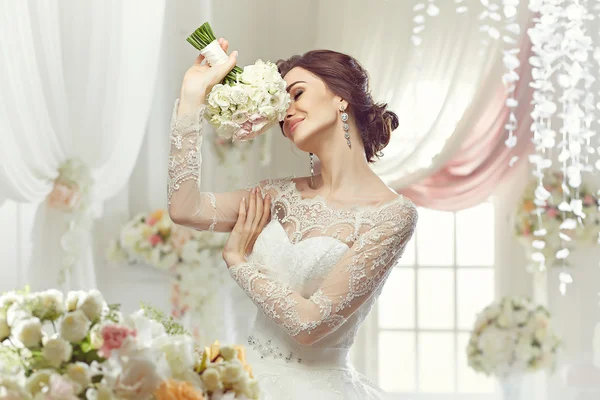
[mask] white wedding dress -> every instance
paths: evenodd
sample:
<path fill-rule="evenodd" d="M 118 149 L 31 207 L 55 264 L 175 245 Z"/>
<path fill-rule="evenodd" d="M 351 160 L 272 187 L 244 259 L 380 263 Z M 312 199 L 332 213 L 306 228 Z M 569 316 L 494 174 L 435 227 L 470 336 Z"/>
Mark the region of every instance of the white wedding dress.
<path fill-rule="evenodd" d="M 401 196 L 384 204 L 349 208 L 334 207 L 321 197 L 303 199 L 300 187 L 303 181 L 289 177 L 262 181 L 257 184 L 263 195 L 270 194 L 272 199 L 271 220 L 257 239 L 248 262 L 230 267 L 231 275 L 260 309 L 248 343 L 248 359 L 259 382 L 263 400 L 360 400 L 383 399 L 385 394 L 351 366 L 348 355 L 358 329 L 378 296 L 391 269 L 401 255 L 414 230 L 417 220 L 416 208 L 411 201 Z M 200 192 L 200 179 L 203 107 L 194 115 L 177 116 L 178 105 L 176 101 L 171 126 L 171 144 L 168 196 L 171 216 L 176 222 L 199 229 L 229 231 L 236 222 L 238 206 L 242 196 L 247 196 L 250 188 L 228 193 Z"/>

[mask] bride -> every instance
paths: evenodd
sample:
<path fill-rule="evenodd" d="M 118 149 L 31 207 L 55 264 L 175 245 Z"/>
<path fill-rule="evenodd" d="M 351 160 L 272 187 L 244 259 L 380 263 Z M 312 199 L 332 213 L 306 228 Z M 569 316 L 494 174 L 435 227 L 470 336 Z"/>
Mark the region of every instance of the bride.
<path fill-rule="evenodd" d="M 284 136 L 301 150 L 310 153 L 311 176 L 268 179 L 246 189 L 225 193 L 204 192 L 200 191 L 202 126 L 206 94 L 236 65 L 237 51 L 231 54 L 227 63 L 210 68 L 200 55 L 184 76 L 180 97 L 175 103 L 171 126 L 168 195 L 170 216 L 175 223 L 201 230 L 232 232 L 222 253 L 232 277 L 260 309 L 249 340 L 249 359 L 265 400 L 380 399 L 385 394 L 351 366 L 348 355 L 358 329 L 381 291 L 384 282 L 412 236 L 417 220 L 416 208 L 411 201 L 388 188 L 368 166 L 389 142 L 391 131 L 398 126 L 398 118 L 382 104 L 375 104 L 369 92 L 367 72 L 349 55 L 320 49 L 277 63 L 292 100 L 281 127 Z M 319 157 L 322 167 L 320 174 L 313 174 L 313 153 Z M 219 39 L 222 48 L 227 52 L 228 41 Z"/>

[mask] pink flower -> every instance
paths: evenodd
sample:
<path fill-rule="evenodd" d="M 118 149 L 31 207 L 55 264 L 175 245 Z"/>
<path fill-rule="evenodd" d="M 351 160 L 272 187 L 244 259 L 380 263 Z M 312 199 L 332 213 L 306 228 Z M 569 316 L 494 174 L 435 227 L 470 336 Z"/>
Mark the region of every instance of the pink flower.
<path fill-rule="evenodd" d="M 546 213 L 547 213 L 548 217 L 553 218 L 554 218 L 558 215 L 558 211 L 557 209 L 552 207 L 553 208 L 549 208 Z"/>
<path fill-rule="evenodd" d="M 592 195 L 590 194 L 588 194 L 584 196 L 583 203 L 588 206 L 593 204 L 594 203 L 594 199 Z"/>
<path fill-rule="evenodd" d="M 158 221 L 158 220 L 152 217 L 149 217 L 147 221 L 146 220 L 147 225 L 152 226 L 154 226 Z"/>
<path fill-rule="evenodd" d="M 53 208 L 64 211 L 71 211 L 76 208 L 79 203 L 81 199 L 81 194 L 76 188 L 72 188 L 65 185 L 61 183 L 55 182 L 52 192 L 47 196 L 48 205 Z"/>
<path fill-rule="evenodd" d="M 130 337 L 136 337 L 137 332 L 126 327 L 118 325 L 110 324 L 112 325 L 107 325 L 102 328 L 101 333 L 103 340 L 103 344 L 99 352 L 102 357 L 109 358 L 113 350 L 117 350 L 121 348 L 126 339 Z"/>
<path fill-rule="evenodd" d="M 148 239 L 151 245 L 154 246 L 158 245 L 158 244 L 163 242 L 163 241 L 162 237 L 158 234 L 152 234 Z"/>

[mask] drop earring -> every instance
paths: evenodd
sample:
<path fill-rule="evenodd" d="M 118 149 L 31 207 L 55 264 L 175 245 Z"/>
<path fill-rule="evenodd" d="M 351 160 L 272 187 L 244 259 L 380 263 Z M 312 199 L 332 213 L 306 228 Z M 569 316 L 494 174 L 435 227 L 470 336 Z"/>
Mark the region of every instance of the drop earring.
<path fill-rule="evenodd" d="M 314 188 L 314 179 L 313 181 L 314 175 L 314 156 L 312 152 L 310 154 L 309 152 L 310 164 L 311 178 L 310 176 L 311 183 L 311 188 Z"/>
<path fill-rule="evenodd" d="M 342 112 L 341 117 L 341 119 L 343 123 L 344 136 L 346 140 L 348 147 L 351 148 L 351 144 L 349 130 L 349 125 L 347 122 L 349 118 L 348 114 L 345 112 L 346 108 L 346 106 L 342 104 L 341 106 L 340 104 L 340 111 Z"/>

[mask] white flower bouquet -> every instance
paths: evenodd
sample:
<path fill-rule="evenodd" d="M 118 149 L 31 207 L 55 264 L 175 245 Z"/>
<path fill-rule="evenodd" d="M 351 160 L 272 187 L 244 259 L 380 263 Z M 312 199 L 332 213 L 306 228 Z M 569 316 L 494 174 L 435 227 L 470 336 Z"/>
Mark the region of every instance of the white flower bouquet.
<path fill-rule="evenodd" d="M 70 292 L 65 301 L 61 292 L 53 289 L 43 292 L 10 292 L 0 296 L 0 399 L 47 400 L 69 400 L 88 399 L 131 400 L 184 398 L 192 400 L 257 399 L 259 393 L 257 384 L 243 358 L 243 347 L 226 347 L 221 350 L 223 356 L 219 359 L 206 357 L 210 353 L 196 351 L 193 340 L 182 327 L 156 310 L 147 307 L 125 318 L 116 307 L 107 305 L 101 293 L 95 290 Z M 220 373 L 218 383 L 214 372 L 206 373 L 209 367 Z"/>
<path fill-rule="evenodd" d="M 214 86 L 208 96 L 205 115 L 207 120 L 216 127 L 217 134 L 223 138 L 242 141 L 250 140 L 264 132 L 274 123 L 283 120 L 291 100 L 286 90 L 286 83 L 280 75 L 276 65 L 271 62 L 264 62 L 259 59 L 255 64 L 244 67 L 243 70 L 236 66 L 224 79 L 223 82 Z M 187 41 L 202 53 L 210 65 L 217 65 L 227 61 L 227 56 L 220 46 L 209 24 L 205 23 L 188 37 Z"/>
<path fill-rule="evenodd" d="M 537 306 L 528 299 L 519 297 L 507 297 L 491 304 L 478 314 L 467 348 L 467 353 L 469 366 L 478 372 L 503 378 L 516 374 L 535 371 L 545 368 L 553 369 L 555 365 L 557 352 L 562 342 L 552 328 L 549 311 L 544 306 Z"/>

